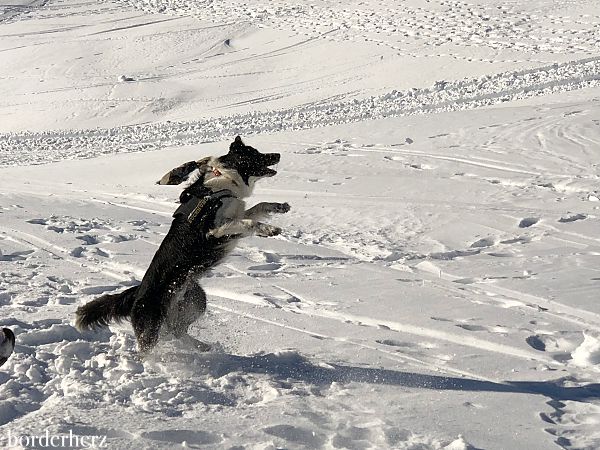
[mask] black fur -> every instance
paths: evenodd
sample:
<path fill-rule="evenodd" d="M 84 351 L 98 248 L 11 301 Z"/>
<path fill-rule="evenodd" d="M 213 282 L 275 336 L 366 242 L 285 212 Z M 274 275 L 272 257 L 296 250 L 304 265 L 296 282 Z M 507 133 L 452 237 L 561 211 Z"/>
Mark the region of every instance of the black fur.
<path fill-rule="evenodd" d="M 155 255 L 139 286 L 132 287 L 119 294 L 105 295 L 77 309 L 77 326 L 81 329 L 95 328 L 107 325 L 111 322 L 130 318 L 141 352 L 147 351 L 157 343 L 162 325 L 170 313 L 173 298 L 177 295 L 182 295 L 183 299 L 177 305 L 177 309 L 183 309 L 187 306 L 195 306 L 198 314 L 191 314 L 189 323 L 180 323 L 173 321 L 174 328 L 169 330 L 177 336 L 181 336 L 206 308 L 206 297 L 204 291 L 194 280 L 221 260 L 226 255 L 228 238 L 211 238 L 206 235 L 213 225 L 216 208 L 212 208 L 203 218 L 200 230 L 197 222 L 190 223 L 186 214 L 176 214 L 170 229 Z M 176 315 L 184 319 L 186 313 L 182 311 Z"/>
<path fill-rule="evenodd" d="M 137 292 L 138 286 L 134 286 L 116 294 L 106 294 L 78 308 L 76 313 L 77 317 L 76 325 L 79 330 L 92 329 L 100 327 L 107 326 L 112 322 L 118 322 L 129 318 L 135 300 L 135 296 Z"/>
<path fill-rule="evenodd" d="M 15 345 L 15 336 L 11 329 L 7 328 L 2 328 L 0 331 L 0 337 L 2 338 L 0 341 L 0 366 L 2 366 L 9 358 L 13 352 Z"/>
<path fill-rule="evenodd" d="M 280 154 L 276 153 L 268 153 L 264 154 L 250 146 L 244 145 L 239 135 L 230 146 L 230 150 L 228 154 L 219 158 L 219 161 L 226 167 L 235 169 L 239 174 L 247 185 L 251 176 L 257 177 L 272 176 L 277 173 L 268 167 L 278 163 L 280 159 Z"/>
<path fill-rule="evenodd" d="M 118 294 L 105 295 L 77 309 L 77 325 L 79 329 L 91 329 L 107 325 L 111 322 L 130 318 L 137 339 L 139 350 L 144 353 L 155 346 L 163 329 L 172 333 L 177 337 L 185 337 L 189 326 L 206 310 L 206 294 L 197 282 L 202 274 L 214 266 L 225 257 L 241 234 L 236 231 L 216 237 L 210 233 L 223 224 L 217 222 L 218 213 L 225 199 L 239 200 L 230 190 L 213 191 L 204 185 L 204 177 L 202 172 L 198 179 L 182 193 L 180 199 L 182 204 L 175 213 L 171 227 L 156 253 L 139 286 L 132 287 Z M 276 172 L 266 166 L 279 162 L 279 153 L 263 154 L 251 147 L 246 147 L 238 136 L 231 145 L 229 153 L 216 160 L 221 167 L 234 170 L 248 183 L 250 177 L 272 176 Z M 279 229 L 257 222 L 251 222 L 258 227 L 251 231 L 272 235 L 277 234 Z M 286 204 L 270 203 L 263 209 L 267 212 L 287 212 L 290 206 Z"/>

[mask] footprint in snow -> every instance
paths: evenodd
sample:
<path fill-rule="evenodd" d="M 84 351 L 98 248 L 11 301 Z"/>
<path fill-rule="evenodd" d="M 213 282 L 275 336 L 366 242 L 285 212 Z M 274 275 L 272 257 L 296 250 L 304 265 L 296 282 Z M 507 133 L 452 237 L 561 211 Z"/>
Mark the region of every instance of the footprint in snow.
<path fill-rule="evenodd" d="M 288 442 L 298 444 L 312 448 L 319 448 L 325 444 L 325 436 L 312 430 L 307 429 L 290 425 L 277 425 L 269 427 L 263 428 L 263 432 L 267 434 L 284 440 Z"/>
<path fill-rule="evenodd" d="M 77 247 L 72 250 L 71 249 L 70 255 L 77 258 L 82 257 L 85 250 L 84 248 L 79 246 L 80 247 Z"/>
<path fill-rule="evenodd" d="M 104 249 L 98 248 L 87 249 L 83 247 L 79 246 L 71 250 L 70 255 L 77 258 L 85 257 L 89 257 L 90 254 L 94 254 L 101 257 L 107 258 L 111 258 L 112 256 L 110 252 Z"/>
<path fill-rule="evenodd" d="M 474 242 L 470 245 L 470 248 L 483 248 L 490 247 L 496 244 L 496 239 L 492 238 L 493 237 L 489 237 L 487 238 L 483 238 L 478 240 Z"/>
<path fill-rule="evenodd" d="M 92 219 L 76 218 L 68 216 L 51 216 L 48 218 L 37 218 L 28 220 L 25 222 L 37 225 L 43 225 L 47 230 L 62 234 L 66 232 L 71 233 L 82 233 L 97 229 L 107 230 L 112 228 L 108 226 L 108 223 L 101 219 L 95 218 Z"/>
<path fill-rule="evenodd" d="M 84 245 L 92 245 L 97 244 L 100 242 L 96 236 L 88 235 L 84 235 L 76 237 L 76 239 L 83 241 Z"/>
<path fill-rule="evenodd" d="M 531 335 L 533 336 L 528 336 L 526 339 L 526 343 L 531 347 L 536 350 L 541 351 L 546 351 L 546 345 L 544 341 L 538 336 L 536 335 Z"/>
<path fill-rule="evenodd" d="M 455 324 L 455 326 L 459 327 L 468 331 L 475 332 L 481 332 L 483 331 L 491 333 L 499 333 L 503 334 L 511 332 L 509 328 L 501 325 L 487 326 L 478 325 L 472 324 L 465 324 L 459 323 L 461 324 Z"/>
<path fill-rule="evenodd" d="M 532 242 L 532 238 L 528 236 L 521 236 L 519 237 L 518 237 L 506 240 L 500 241 L 501 244 L 524 244 Z"/>
<path fill-rule="evenodd" d="M 108 243 L 116 243 L 125 242 L 133 240 L 134 240 L 139 236 L 128 234 L 130 235 L 114 234 L 108 234 L 104 236 L 102 236 L 102 241 Z"/>
<path fill-rule="evenodd" d="M 414 343 L 398 341 L 393 339 L 385 339 L 381 340 L 376 340 L 376 342 L 380 344 L 394 347 L 411 348 L 417 346 Z"/>
<path fill-rule="evenodd" d="M 487 331 L 489 330 L 485 327 L 477 325 L 465 324 L 455 324 L 455 326 L 459 327 L 468 331 L 474 332 Z"/>
<path fill-rule="evenodd" d="M 556 361 L 567 361 L 572 358 L 572 354 L 578 347 L 578 343 L 581 339 L 581 332 L 562 331 L 564 332 L 540 332 L 534 335 L 528 336 L 525 340 L 530 347 L 541 352 L 548 352 Z"/>
<path fill-rule="evenodd" d="M 562 217 L 557 221 L 560 223 L 569 223 L 577 221 L 586 219 L 588 215 L 583 214 L 579 214 L 571 215 L 566 217 Z"/>
<path fill-rule="evenodd" d="M 525 218 L 520 221 L 518 226 L 520 227 L 518 228 L 528 228 L 538 223 L 540 219 L 541 218 L 533 217 L 528 217 L 530 218 Z"/>
<path fill-rule="evenodd" d="M 150 231 L 150 227 L 159 227 L 163 225 L 161 224 L 156 222 L 152 222 L 145 220 L 141 219 L 143 220 L 136 220 L 128 221 L 127 223 L 135 227 L 137 227 L 132 230 L 138 231 L 142 231 L 146 232 Z"/>
<path fill-rule="evenodd" d="M 134 82 L 135 80 L 134 78 L 129 76 L 123 75 L 122 75 L 118 77 L 118 81 L 121 82 Z"/>

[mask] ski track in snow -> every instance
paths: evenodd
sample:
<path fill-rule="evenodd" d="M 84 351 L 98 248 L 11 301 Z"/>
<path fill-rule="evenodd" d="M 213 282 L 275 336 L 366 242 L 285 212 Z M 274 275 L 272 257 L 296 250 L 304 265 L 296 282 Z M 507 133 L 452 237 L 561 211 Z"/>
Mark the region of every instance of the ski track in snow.
<path fill-rule="evenodd" d="M 528 70 L 507 72 L 463 81 L 439 81 L 433 88 L 395 91 L 379 96 L 358 100 L 327 103 L 318 103 L 277 111 L 250 113 L 198 121 L 158 123 L 107 129 L 10 133 L 0 135 L 0 166 L 39 164 L 68 159 L 88 158 L 106 154 L 126 152 L 154 150 L 169 146 L 188 145 L 223 140 L 238 134 L 246 136 L 288 130 L 296 130 L 399 116 L 471 109 L 500 103 L 589 87 L 600 86 L 600 56 L 577 61 Z"/>

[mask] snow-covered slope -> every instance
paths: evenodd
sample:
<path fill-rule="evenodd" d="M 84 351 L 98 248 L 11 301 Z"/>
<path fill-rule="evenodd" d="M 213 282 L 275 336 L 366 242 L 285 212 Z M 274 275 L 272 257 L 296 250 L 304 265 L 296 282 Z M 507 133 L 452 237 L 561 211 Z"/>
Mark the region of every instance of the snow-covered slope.
<path fill-rule="evenodd" d="M 53 0 L 2 6 L 0 53 L 0 327 L 11 327 L 18 337 L 14 355 L 0 370 L 0 447 L 9 436 L 60 435 L 105 436 L 110 448 L 213 448 L 594 449 L 600 447 L 600 310 L 598 306 L 600 103 L 600 9 L 592 0 L 566 3 L 539 0 L 521 5 L 503 1 L 312 2 L 83 2 Z M 169 226 L 180 188 L 154 184 L 166 171 L 186 161 L 226 151 L 230 139 L 238 133 L 260 150 L 282 152 L 277 177 L 259 182 L 253 201 L 288 201 L 293 211 L 272 221 L 285 229 L 280 238 L 246 238 L 228 261 L 201 282 L 209 294 L 209 313 L 192 328 L 195 336 L 214 345 L 205 355 L 166 341 L 147 361 L 138 359 L 130 326 L 126 322 L 101 332 L 80 334 L 73 326 L 73 310 L 96 296 L 138 283 Z"/>

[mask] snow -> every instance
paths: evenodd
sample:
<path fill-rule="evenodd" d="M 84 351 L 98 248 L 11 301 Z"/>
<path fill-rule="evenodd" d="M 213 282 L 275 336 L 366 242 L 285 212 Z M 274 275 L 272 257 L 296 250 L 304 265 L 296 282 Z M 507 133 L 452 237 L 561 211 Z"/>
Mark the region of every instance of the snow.
<path fill-rule="evenodd" d="M 600 334 L 592 331 L 583 331 L 584 341 L 571 353 L 573 364 L 584 367 L 591 366 L 600 366 Z"/>
<path fill-rule="evenodd" d="M 12 0 L 0 7 L 0 325 L 16 332 L 16 351 L 0 370 L 0 447 L 7 447 L 7 436 L 105 436 L 111 449 L 240 448 L 549 449 L 591 449 L 600 448 L 600 310 L 598 306 L 600 103 L 600 10 L 595 0 L 514 2 L 501 0 L 311 1 L 95 0 Z M 74 329 L 74 309 L 98 295 L 138 284 L 168 228 L 181 187 L 154 184 L 165 172 L 187 161 L 223 153 L 237 133 L 258 150 L 282 152 L 277 177 L 259 181 L 253 201 L 290 202 L 291 212 L 271 221 L 285 230 L 280 237 L 244 239 L 229 259 L 201 281 L 209 296 L 208 314 L 192 327 L 193 336 L 214 346 L 212 352 L 200 353 L 167 340 L 144 361 L 138 357 L 130 324 L 123 323 L 95 333 Z"/>

